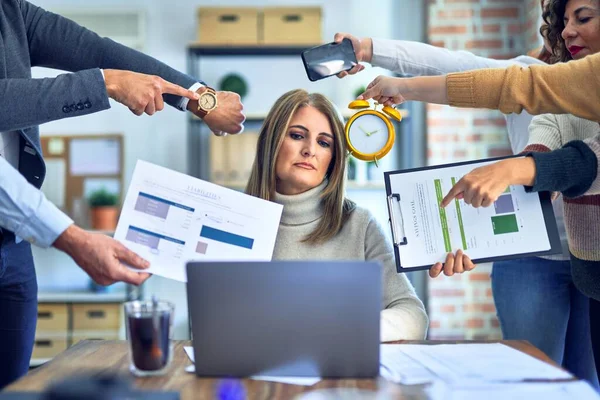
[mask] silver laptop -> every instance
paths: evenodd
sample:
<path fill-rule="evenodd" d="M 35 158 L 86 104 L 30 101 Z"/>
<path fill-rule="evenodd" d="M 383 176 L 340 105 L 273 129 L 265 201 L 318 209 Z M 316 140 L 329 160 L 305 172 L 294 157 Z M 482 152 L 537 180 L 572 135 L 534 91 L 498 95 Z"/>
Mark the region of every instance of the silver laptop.
<path fill-rule="evenodd" d="M 187 293 L 192 329 L 196 374 L 200 376 L 219 376 L 242 377 L 254 375 L 283 376 L 315 376 L 335 378 L 365 378 L 379 376 L 380 311 L 382 302 L 382 280 L 381 265 L 376 262 L 340 261 L 277 261 L 273 262 L 192 262 L 187 264 Z"/>

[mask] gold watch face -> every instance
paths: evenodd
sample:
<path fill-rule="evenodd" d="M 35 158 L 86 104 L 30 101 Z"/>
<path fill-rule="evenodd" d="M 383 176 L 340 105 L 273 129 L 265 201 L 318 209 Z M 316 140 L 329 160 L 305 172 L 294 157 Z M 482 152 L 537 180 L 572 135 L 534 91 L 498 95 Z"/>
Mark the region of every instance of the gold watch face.
<path fill-rule="evenodd" d="M 216 106 L 217 101 L 216 96 L 212 93 L 204 93 L 200 96 L 199 103 L 199 108 L 201 108 L 205 110 L 211 110 L 215 108 Z"/>

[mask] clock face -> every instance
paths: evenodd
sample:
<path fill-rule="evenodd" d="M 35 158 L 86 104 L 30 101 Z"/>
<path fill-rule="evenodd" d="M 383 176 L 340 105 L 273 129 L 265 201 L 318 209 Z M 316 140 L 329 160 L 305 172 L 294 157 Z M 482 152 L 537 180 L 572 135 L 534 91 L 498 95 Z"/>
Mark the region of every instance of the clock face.
<path fill-rule="evenodd" d="M 215 107 L 216 103 L 216 97 L 211 93 L 206 93 L 200 96 L 200 104 L 203 109 L 208 110 L 209 110 Z"/>
<path fill-rule="evenodd" d="M 386 145 L 388 141 L 390 133 L 386 122 L 379 116 L 372 114 L 365 114 L 357 117 L 352 123 L 349 128 L 348 138 L 353 147 L 359 152 L 365 155 L 375 155 L 381 151 Z"/>

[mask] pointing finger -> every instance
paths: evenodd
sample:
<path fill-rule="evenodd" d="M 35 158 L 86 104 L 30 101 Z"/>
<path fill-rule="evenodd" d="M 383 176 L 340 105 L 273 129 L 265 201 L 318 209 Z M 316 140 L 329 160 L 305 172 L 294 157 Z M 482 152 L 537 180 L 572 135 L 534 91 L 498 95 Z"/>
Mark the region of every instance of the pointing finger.
<path fill-rule="evenodd" d="M 187 98 L 191 100 L 199 100 L 199 94 L 190 90 L 184 88 L 178 85 L 165 81 L 164 80 L 162 87 L 162 93 L 166 93 L 176 95 Z"/>
<path fill-rule="evenodd" d="M 448 193 L 442 200 L 440 204 L 442 208 L 446 207 L 454 198 L 458 197 L 459 194 L 463 192 L 462 184 L 462 180 L 461 180 L 453 186 Z"/>
<path fill-rule="evenodd" d="M 367 100 L 378 96 L 378 92 L 377 87 L 373 87 L 373 88 L 368 89 L 356 98 L 362 100 Z"/>

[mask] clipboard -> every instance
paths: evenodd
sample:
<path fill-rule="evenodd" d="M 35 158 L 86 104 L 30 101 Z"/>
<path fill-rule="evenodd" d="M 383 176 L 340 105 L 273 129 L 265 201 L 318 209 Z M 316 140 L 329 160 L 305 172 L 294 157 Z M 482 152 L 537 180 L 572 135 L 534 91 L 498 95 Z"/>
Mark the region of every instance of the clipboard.
<path fill-rule="evenodd" d="M 401 259 L 434 257 L 434 253 L 413 257 L 406 251 L 426 248 L 431 251 L 430 242 L 421 237 L 419 223 L 426 219 L 430 221 L 430 229 L 422 234 L 437 238 L 438 246 L 433 248 L 441 250 L 438 237 L 442 234 L 445 247 L 450 241 L 452 253 L 461 248 L 476 263 L 481 263 L 562 253 L 562 248 L 549 192 L 525 193 L 523 186 L 511 186 L 491 207 L 475 209 L 456 199 L 452 213 L 453 236 L 455 240 L 445 241 L 451 225 L 445 212 L 451 206 L 441 209 L 437 200 L 443 198 L 454 183 L 446 181 L 446 186 L 442 191 L 437 183 L 443 179 L 434 179 L 436 199 L 430 195 L 424 200 L 423 193 L 432 194 L 431 188 L 423 192 L 423 187 L 431 187 L 431 175 L 440 173 L 449 174 L 458 171 L 465 171 L 460 176 L 477 167 L 507 158 L 524 157 L 521 155 L 508 156 L 385 172 L 384 175 L 389 219 L 396 264 L 398 273 L 428 269 L 436 262 L 415 264 Z M 520 242 L 518 238 L 527 240 L 526 231 L 520 223 L 527 225 L 529 219 L 539 234 L 540 227 L 545 226 L 546 238 L 541 235 L 532 239 L 537 245 L 524 251 L 525 244 Z M 472 246 L 477 240 L 479 235 L 484 236 L 491 233 L 486 230 L 491 226 L 492 237 L 487 243 L 501 243 L 498 248 L 489 251 L 490 255 L 472 257 L 469 250 L 473 253 L 480 254 L 486 249 Z M 472 241 L 467 240 L 465 221 L 461 215 L 464 211 L 469 216 L 479 214 L 468 223 L 476 223 L 481 225 L 482 231 L 475 232 L 471 224 Z M 416 196 L 420 203 L 427 203 L 431 206 L 436 205 L 439 216 L 425 212 L 429 210 L 426 206 L 416 212 L 413 202 Z M 407 211 L 407 202 L 411 202 L 409 208 L 412 212 Z M 444 262 L 445 256 L 449 251 L 444 251 L 444 259 L 439 261 Z M 520 250 L 508 250 L 508 247 Z M 419 241 L 424 241 L 422 247 Z M 485 216 L 479 215 L 481 211 Z"/>

